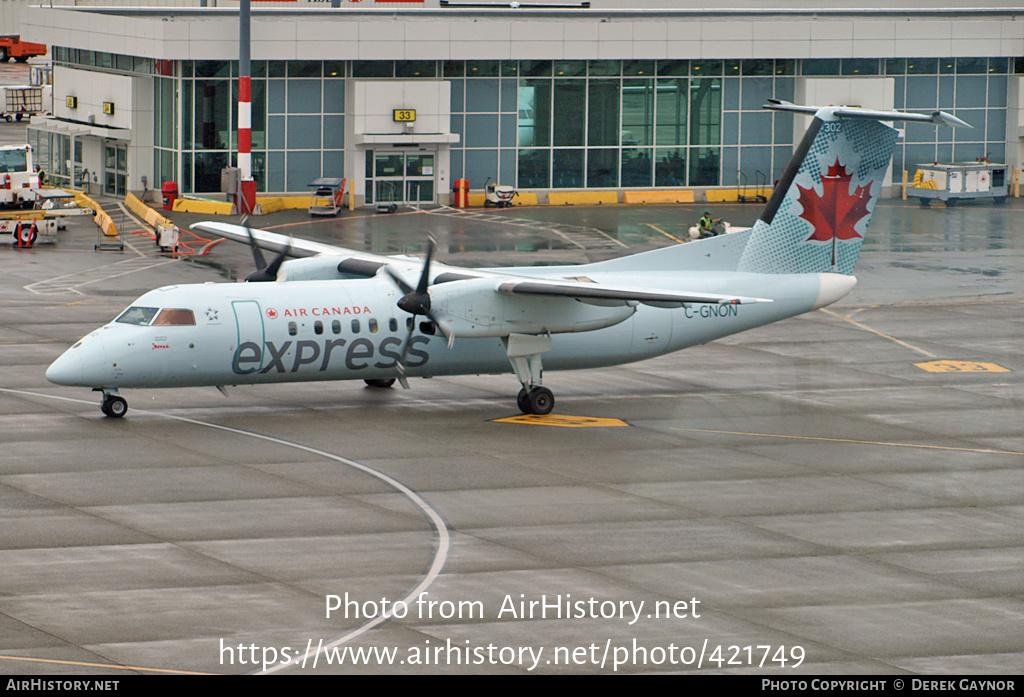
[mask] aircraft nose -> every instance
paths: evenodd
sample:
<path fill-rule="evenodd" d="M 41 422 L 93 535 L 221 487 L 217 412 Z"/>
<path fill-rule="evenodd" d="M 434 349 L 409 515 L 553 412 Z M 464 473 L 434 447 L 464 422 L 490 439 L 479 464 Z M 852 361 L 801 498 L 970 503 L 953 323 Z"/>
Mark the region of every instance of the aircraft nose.
<path fill-rule="evenodd" d="M 81 340 L 69 349 L 50 365 L 46 372 L 46 378 L 56 384 L 68 386 L 81 386 L 94 387 L 103 385 L 103 375 L 106 362 L 106 352 L 102 341 L 97 337 L 93 336 Z"/>
<path fill-rule="evenodd" d="M 61 385 L 76 385 L 81 382 L 83 374 L 83 364 L 80 353 L 75 349 L 69 349 L 51 364 L 46 371 L 46 377 L 50 382 Z"/>

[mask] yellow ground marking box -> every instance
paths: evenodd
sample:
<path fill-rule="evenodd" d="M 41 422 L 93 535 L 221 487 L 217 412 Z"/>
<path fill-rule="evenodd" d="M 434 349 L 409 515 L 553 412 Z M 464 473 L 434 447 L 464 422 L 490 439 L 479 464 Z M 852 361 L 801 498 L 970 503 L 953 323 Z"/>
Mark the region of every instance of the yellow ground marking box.
<path fill-rule="evenodd" d="M 956 373 L 969 372 L 973 373 L 982 372 L 1011 372 L 1010 370 L 993 363 L 949 360 L 940 360 L 914 364 L 918 367 L 928 372 L 943 373 Z"/>
<path fill-rule="evenodd" d="M 627 423 L 618 419 L 549 414 L 547 415 L 523 415 L 493 420 L 494 422 L 561 427 L 568 428 L 609 427 L 621 427 L 628 426 Z"/>

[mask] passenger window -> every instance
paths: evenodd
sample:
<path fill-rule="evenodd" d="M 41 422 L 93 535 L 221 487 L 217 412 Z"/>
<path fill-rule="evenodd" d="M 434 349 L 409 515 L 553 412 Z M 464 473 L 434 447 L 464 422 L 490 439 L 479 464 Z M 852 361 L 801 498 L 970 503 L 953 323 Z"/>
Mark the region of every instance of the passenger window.
<path fill-rule="evenodd" d="M 194 314 L 191 310 L 185 309 L 163 309 L 153 323 L 153 326 L 193 326 L 196 324 Z"/>
<path fill-rule="evenodd" d="M 389 323 L 389 328 L 391 332 L 396 332 L 398 329 L 398 323 L 396 318 L 390 318 Z"/>
<path fill-rule="evenodd" d="M 288 332 L 290 336 L 297 336 L 297 324 L 293 321 L 288 323 Z"/>
<path fill-rule="evenodd" d="M 352 330 L 352 332 L 358 334 L 360 331 L 360 324 L 359 320 L 352 320 L 351 326 Z"/>
<path fill-rule="evenodd" d="M 322 322 L 318 320 L 314 324 L 314 331 L 317 336 L 323 334 L 324 327 Z"/>
<path fill-rule="evenodd" d="M 369 327 L 369 331 L 372 333 L 378 333 L 378 323 L 376 319 L 370 319 L 368 323 Z"/>
<path fill-rule="evenodd" d="M 332 330 L 333 334 L 337 335 L 341 333 L 341 322 L 338 320 L 332 320 Z"/>

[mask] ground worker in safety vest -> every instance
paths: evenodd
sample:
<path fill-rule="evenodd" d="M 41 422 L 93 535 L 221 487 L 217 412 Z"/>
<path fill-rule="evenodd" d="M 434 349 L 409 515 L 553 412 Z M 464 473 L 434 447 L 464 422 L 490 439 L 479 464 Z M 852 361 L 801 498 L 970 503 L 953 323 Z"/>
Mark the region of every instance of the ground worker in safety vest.
<path fill-rule="evenodd" d="M 715 236 L 718 234 L 714 228 L 715 223 L 721 222 L 721 219 L 712 219 L 709 212 L 705 211 L 703 215 L 698 222 L 699 233 L 701 238 Z"/>

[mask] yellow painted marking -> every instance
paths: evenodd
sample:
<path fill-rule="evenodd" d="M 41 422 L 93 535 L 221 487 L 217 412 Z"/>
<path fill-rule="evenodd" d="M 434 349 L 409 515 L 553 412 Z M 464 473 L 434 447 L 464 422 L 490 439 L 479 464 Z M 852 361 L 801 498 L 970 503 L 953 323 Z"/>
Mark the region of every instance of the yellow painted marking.
<path fill-rule="evenodd" d="M 1009 370 L 993 363 L 949 360 L 942 360 L 929 362 L 915 363 L 916 366 L 928 372 L 943 373 L 974 372 L 1013 372 Z"/>
<path fill-rule="evenodd" d="M 785 439 L 820 441 L 840 443 L 847 443 L 921 449 L 969 452 L 992 454 L 1024 455 L 1024 452 L 995 450 L 996 449 L 970 448 L 887 442 L 882 442 L 848 439 L 776 434 L 770 434 L 726 431 L 703 429 L 686 429 L 673 427 L 672 430 L 687 432 L 703 433 Z"/>
<path fill-rule="evenodd" d="M 647 223 L 647 225 L 656 231 L 660 233 L 681 244 L 686 241 L 680 239 L 665 231 L 653 224 Z"/>
<path fill-rule="evenodd" d="M 861 323 L 848 318 L 826 309 L 822 308 L 821 311 L 842 320 L 850 323 L 864 330 L 872 333 L 894 342 L 909 349 L 922 354 L 931 358 L 938 358 L 935 355 L 904 342 L 893 337 L 871 328 Z"/>
<path fill-rule="evenodd" d="M 569 428 L 606 427 L 619 427 L 628 426 L 628 424 L 618 419 L 549 414 L 547 415 L 523 415 L 492 420 L 495 422 L 564 427 Z"/>
<path fill-rule="evenodd" d="M 128 666 L 113 664 L 81 662 L 50 659 L 30 658 L 0 655 L 0 660 L 6 660 L 54 664 L 61 665 L 119 670 L 143 671 L 145 672 L 156 673 L 190 675 L 214 675 L 214 674 L 201 672 Z"/>

